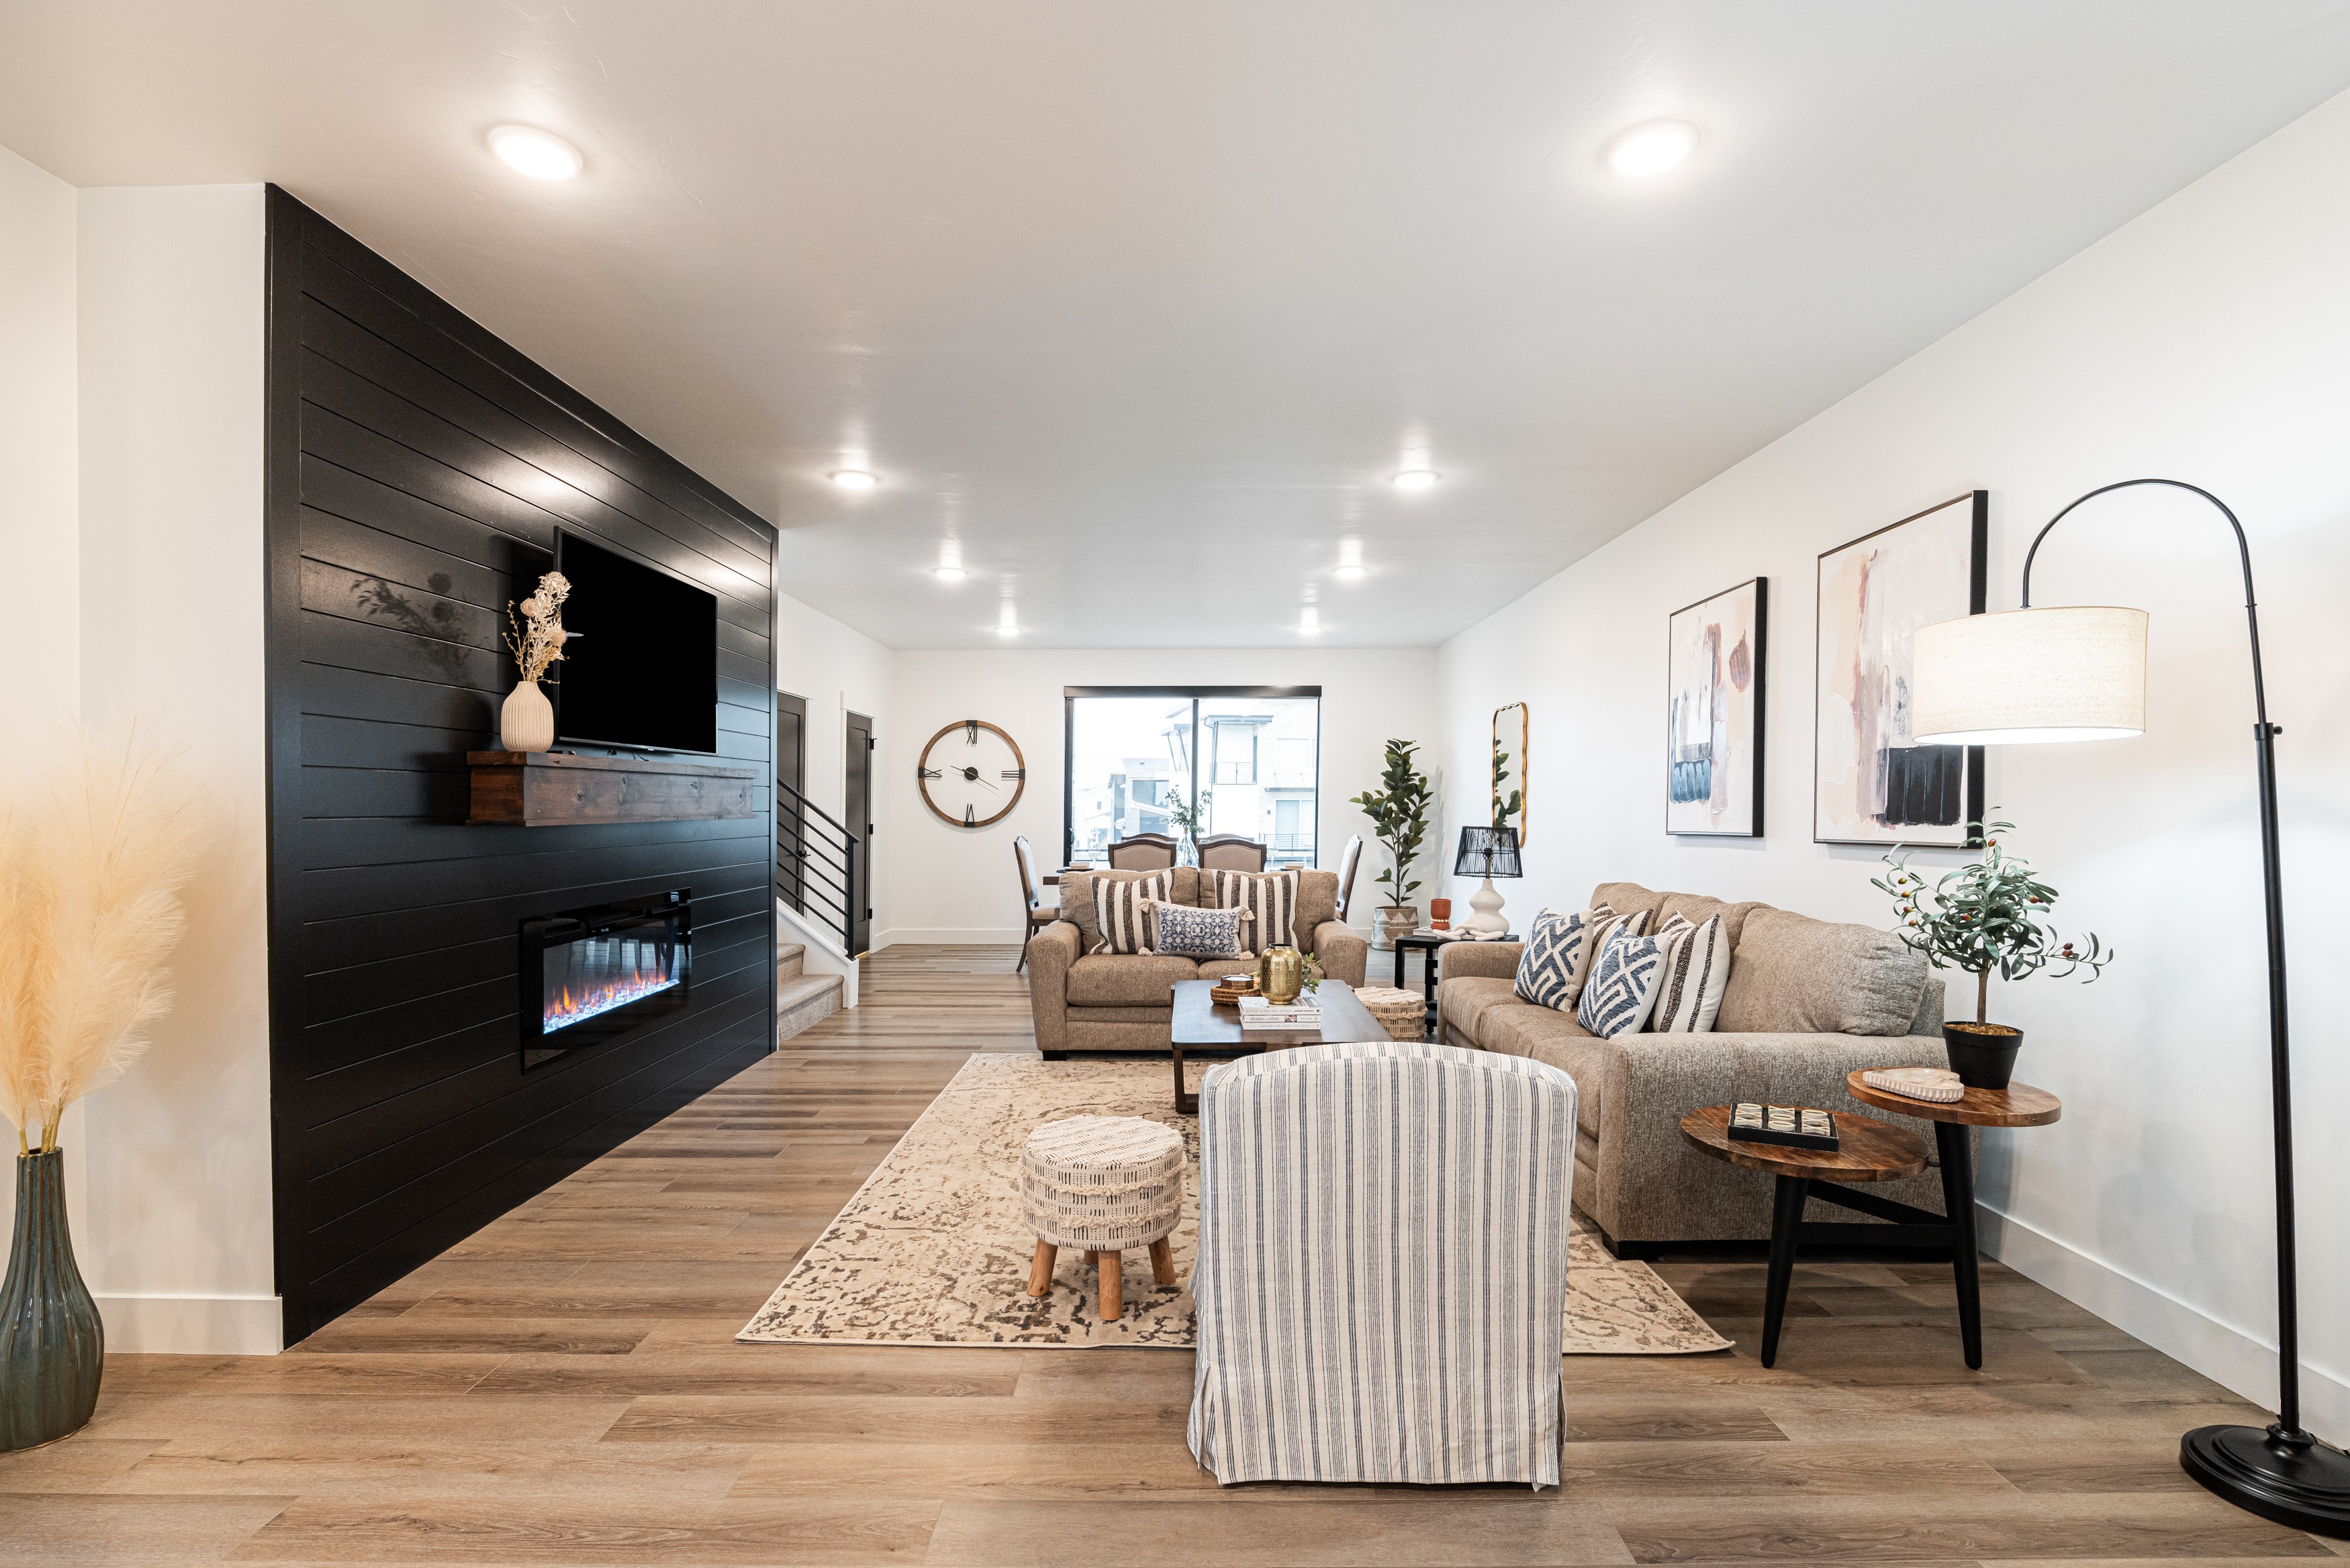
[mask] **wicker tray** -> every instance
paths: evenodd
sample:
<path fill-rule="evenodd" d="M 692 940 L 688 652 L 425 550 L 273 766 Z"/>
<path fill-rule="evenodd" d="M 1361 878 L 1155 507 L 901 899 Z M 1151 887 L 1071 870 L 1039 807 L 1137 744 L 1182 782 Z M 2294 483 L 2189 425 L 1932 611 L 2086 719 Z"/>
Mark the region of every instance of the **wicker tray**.
<path fill-rule="evenodd" d="M 1356 989 L 1356 999 L 1382 1026 L 1393 1041 L 1421 1041 L 1425 1034 L 1425 998 L 1420 992 L 1393 988 L 1367 987 Z"/>

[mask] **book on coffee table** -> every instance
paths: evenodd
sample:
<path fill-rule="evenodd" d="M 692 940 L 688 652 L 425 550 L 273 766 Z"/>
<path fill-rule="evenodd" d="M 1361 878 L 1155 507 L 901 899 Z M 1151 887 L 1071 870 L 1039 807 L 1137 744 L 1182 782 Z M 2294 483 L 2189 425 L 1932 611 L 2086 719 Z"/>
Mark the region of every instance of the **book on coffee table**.
<path fill-rule="evenodd" d="M 1278 1029 L 1297 1030 L 1318 1029 L 1322 1022 L 1322 1010 L 1318 1003 L 1295 1002 L 1277 1005 L 1259 994 L 1240 997 L 1237 1005 L 1243 1029 Z"/>

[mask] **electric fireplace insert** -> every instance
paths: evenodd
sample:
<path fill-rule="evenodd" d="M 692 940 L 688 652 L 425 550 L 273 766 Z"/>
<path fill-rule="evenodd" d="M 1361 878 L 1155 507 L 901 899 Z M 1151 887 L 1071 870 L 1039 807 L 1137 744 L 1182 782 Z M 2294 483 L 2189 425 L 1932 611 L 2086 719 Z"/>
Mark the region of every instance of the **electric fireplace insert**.
<path fill-rule="evenodd" d="M 521 932 L 521 1052 L 525 1071 L 630 1032 L 650 1019 L 686 1006 L 691 968 L 691 896 L 683 888 L 523 921 Z"/>

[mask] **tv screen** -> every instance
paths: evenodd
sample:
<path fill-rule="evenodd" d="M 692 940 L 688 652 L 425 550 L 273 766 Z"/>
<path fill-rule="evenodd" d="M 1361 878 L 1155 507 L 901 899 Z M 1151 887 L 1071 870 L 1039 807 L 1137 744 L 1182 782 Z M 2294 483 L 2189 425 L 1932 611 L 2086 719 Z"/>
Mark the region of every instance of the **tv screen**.
<path fill-rule="evenodd" d="M 568 531 L 556 530 L 556 567 L 572 585 L 561 614 L 566 629 L 576 634 L 553 669 L 557 739 L 565 742 L 708 753 L 716 751 L 716 597 L 702 588 Z"/>

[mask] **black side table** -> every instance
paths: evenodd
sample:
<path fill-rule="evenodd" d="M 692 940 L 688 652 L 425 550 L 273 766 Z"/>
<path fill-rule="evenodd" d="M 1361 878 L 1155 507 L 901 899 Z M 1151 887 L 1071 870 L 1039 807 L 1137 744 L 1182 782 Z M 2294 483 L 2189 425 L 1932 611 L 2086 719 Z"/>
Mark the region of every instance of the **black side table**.
<path fill-rule="evenodd" d="M 1470 940 L 1412 934 L 1398 937 L 1394 942 L 1394 988 L 1405 989 L 1406 952 L 1419 950 L 1427 954 L 1423 978 L 1423 993 L 1425 1009 L 1424 1037 L 1438 1038 L 1437 982 L 1437 950 L 1458 941 Z M 1518 940 L 1512 934 L 1492 940 L 1508 941 Z"/>

